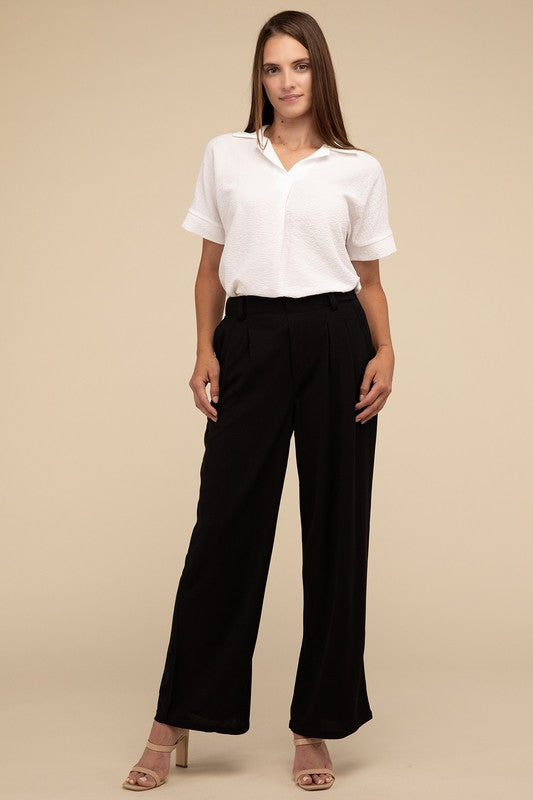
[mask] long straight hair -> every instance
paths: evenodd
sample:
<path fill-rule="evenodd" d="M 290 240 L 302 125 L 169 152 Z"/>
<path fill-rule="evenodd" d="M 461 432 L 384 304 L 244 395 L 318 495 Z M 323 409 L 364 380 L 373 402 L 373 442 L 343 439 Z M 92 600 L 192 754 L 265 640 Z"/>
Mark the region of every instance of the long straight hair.
<path fill-rule="evenodd" d="M 272 35 L 287 34 L 302 44 L 309 52 L 312 74 L 312 121 L 317 134 L 326 145 L 343 149 L 358 150 L 371 153 L 363 148 L 354 146 L 348 139 L 340 107 L 334 69 L 329 49 L 323 33 L 316 20 L 309 13 L 289 10 L 274 14 L 263 26 L 259 32 L 254 56 L 251 83 L 251 108 L 245 132 L 256 132 L 259 144 L 259 132 L 263 124 L 272 124 L 274 117 L 274 110 L 262 83 L 262 66 L 265 43 Z"/>

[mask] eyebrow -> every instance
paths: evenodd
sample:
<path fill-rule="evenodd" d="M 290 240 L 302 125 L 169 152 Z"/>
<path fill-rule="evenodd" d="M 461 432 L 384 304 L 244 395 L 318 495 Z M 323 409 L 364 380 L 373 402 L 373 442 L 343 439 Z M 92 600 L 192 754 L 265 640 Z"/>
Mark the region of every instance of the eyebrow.
<path fill-rule="evenodd" d="M 304 57 L 302 58 L 294 60 L 296 61 L 291 62 L 291 64 L 294 64 L 305 61 L 309 61 L 311 59 L 308 57 Z M 263 67 L 270 66 L 279 66 L 278 64 L 270 62 L 267 62 L 262 65 Z"/>

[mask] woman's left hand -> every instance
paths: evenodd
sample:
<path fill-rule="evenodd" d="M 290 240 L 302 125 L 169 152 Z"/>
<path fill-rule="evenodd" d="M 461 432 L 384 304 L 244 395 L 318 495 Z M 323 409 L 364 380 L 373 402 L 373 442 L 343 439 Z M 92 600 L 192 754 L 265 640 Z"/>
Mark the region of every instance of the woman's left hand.
<path fill-rule="evenodd" d="M 395 360 L 392 348 L 387 345 L 384 345 L 378 349 L 376 355 L 367 363 L 360 389 L 360 399 L 355 405 L 355 410 L 359 412 L 355 418 L 357 422 L 364 423 L 376 415 L 384 406 L 392 390 L 392 380 Z"/>

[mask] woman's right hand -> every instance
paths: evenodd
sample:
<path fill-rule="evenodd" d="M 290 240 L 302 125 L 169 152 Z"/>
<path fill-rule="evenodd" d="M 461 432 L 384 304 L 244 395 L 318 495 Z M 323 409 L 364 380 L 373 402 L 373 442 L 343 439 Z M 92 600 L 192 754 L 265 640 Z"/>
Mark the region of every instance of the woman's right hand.
<path fill-rule="evenodd" d="M 207 396 L 206 387 L 209 382 L 210 388 L 211 400 L 216 403 L 219 398 L 219 384 L 220 364 L 212 347 L 198 353 L 194 370 L 190 380 L 189 385 L 193 392 L 196 407 L 204 413 L 207 417 L 213 421 L 217 422 L 217 409 L 213 406 Z"/>

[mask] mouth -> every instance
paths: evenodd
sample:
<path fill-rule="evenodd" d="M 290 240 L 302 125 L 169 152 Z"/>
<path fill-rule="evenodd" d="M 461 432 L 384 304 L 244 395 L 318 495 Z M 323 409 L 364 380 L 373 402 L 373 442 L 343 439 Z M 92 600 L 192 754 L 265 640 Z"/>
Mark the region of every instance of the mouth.
<path fill-rule="evenodd" d="M 294 95 L 289 95 L 279 98 L 283 101 L 294 101 L 303 96 L 301 95 L 296 95 L 292 94 Z"/>

